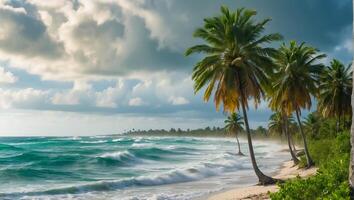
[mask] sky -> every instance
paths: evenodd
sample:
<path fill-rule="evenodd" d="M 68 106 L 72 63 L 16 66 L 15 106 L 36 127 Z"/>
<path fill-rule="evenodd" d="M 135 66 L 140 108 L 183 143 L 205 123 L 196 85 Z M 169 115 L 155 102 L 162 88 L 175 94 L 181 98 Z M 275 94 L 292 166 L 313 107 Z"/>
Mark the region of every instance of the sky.
<path fill-rule="evenodd" d="M 328 56 L 323 62 L 328 63 L 335 57 L 348 65 L 352 59 L 352 0 L 346 0 L 266 0 L 85 0 L 57 0 L 53 1 L 33 0 L 0 0 L 0 136 L 16 136 L 47 135 L 52 136 L 112 134 L 121 133 L 130 129 L 142 129 L 197 128 L 209 126 L 222 126 L 226 114 L 216 111 L 212 102 L 204 103 L 201 94 L 194 94 L 191 74 L 194 64 L 200 59 L 200 55 L 185 57 L 184 53 L 187 48 L 202 41 L 192 37 L 194 30 L 202 25 L 204 18 L 219 15 L 220 5 L 226 5 L 233 9 L 244 7 L 258 10 L 257 19 L 273 18 L 265 31 L 269 33 L 278 32 L 284 36 L 284 42 L 294 40 L 312 45 Z M 271 112 L 264 101 L 258 109 L 250 107 L 249 114 L 251 127 L 265 126 Z"/>

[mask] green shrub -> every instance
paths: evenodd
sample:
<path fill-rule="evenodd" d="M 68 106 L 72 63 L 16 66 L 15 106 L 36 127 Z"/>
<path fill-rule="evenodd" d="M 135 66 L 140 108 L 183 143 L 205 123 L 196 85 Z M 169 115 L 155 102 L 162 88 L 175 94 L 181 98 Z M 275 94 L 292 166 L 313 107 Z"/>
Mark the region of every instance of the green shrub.
<path fill-rule="evenodd" d="M 288 181 L 284 184 L 280 185 L 280 189 L 279 192 L 271 194 L 271 199 L 280 200 L 286 199 L 290 200 L 303 199 L 310 199 L 308 200 L 317 199 L 349 199 L 349 184 L 347 180 L 348 174 L 349 157 L 350 147 L 350 137 L 348 132 L 344 133 L 340 133 L 336 138 L 332 139 L 313 140 L 309 141 L 309 151 L 314 160 L 319 167 L 319 169 L 316 175 L 305 179 L 298 178 Z M 306 162 L 303 157 L 301 162 Z"/>
<path fill-rule="evenodd" d="M 350 137 L 350 133 L 351 132 L 347 131 L 343 133 L 340 133 L 337 137 L 335 141 L 336 142 L 335 146 L 335 150 L 334 153 L 341 154 L 349 154 L 351 150 Z"/>
<path fill-rule="evenodd" d="M 337 127 L 336 123 L 337 123 L 335 119 L 323 119 L 321 122 L 320 128 L 319 130 L 320 134 L 319 134 L 317 139 L 335 138 L 336 136 Z"/>
<path fill-rule="evenodd" d="M 340 155 L 344 153 L 349 153 L 351 148 L 350 141 L 350 135 L 348 131 L 347 132 L 339 133 L 337 137 L 335 138 L 325 138 L 318 140 L 319 139 L 309 140 L 308 142 L 308 146 L 310 154 L 317 166 L 321 166 L 321 165 L 337 155 Z M 299 167 L 306 167 L 306 160 L 305 156 L 301 156 L 303 157 L 300 157 L 300 162 Z"/>

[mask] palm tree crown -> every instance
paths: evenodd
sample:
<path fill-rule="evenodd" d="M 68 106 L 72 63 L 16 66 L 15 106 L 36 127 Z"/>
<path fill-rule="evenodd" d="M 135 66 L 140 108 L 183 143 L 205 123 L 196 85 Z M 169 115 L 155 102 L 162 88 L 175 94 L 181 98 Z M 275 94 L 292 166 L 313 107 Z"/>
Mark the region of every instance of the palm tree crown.
<path fill-rule="evenodd" d="M 244 124 L 242 120 L 244 119 L 240 116 L 240 115 L 236 113 L 232 113 L 225 121 L 226 126 L 225 127 L 226 130 L 230 133 L 238 134 L 239 132 L 243 130 L 243 124 Z"/>
<path fill-rule="evenodd" d="M 195 82 L 194 87 L 196 93 L 205 86 L 207 86 L 204 95 L 204 100 L 208 101 L 215 88 L 214 100 L 218 110 L 222 102 L 225 110 L 232 112 L 240 108 L 240 100 L 244 101 L 246 108 L 248 98 L 252 97 L 257 106 L 263 96 L 267 81 L 267 72 L 271 70 L 271 61 L 268 57 L 276 52 L 273 48 L 264 47 L 264 44 L 279 40 L 282 38 L 280 34 L 272 34 L 262 35 L 265 26 L 271 19 L 266 19 L 256 24 L 253 19 L 256 14 L 256 11 L 245 9 L 239 9 L 235 12 L 230 12 L 226 6 L 221 8 L 222 16 L 204 19 L 204 27 L 200 28 L 195 31 L 194 36 L 205 40 L 206 44 L 197 45 L 192 47 L 186 51 L 186 56 L 195 53 L 203 53 L 208 55 L 196 64 L 193 71 L 192 78 Z"/>
<path fill-rule="evenodd" d="M 270 107 L 275 108 L 280 106 L 289 117 L 294 110 L 300 112 L 301 108 L 310 109 L 312 104 L 311 97 L 312 96 L 316 95 L 318 79 L 320 72 L 324 65 L 317 63 L 318 60 L 326 56 L 323 54 L 318 54 L 318 50 L 309 46 L 307 46 L 303 43 L 299 45 L 294 41 L 291 41 L 289 47 L 283 44 L 275 57 L 276 71 L 273 76 L 273 84 L 270 103 Z"/>
<path fill-rule="evenodd" d="M 344 115 L 351 115 L 351 104 L 352 82 L 352 72 L 350 66 L 345 67 L 340 61 L 334 59 L 329 66 L 324 69 L 322 74 L 320 78 L 320 83 L 319 87 L 320 91 L 319 98 L 318 107 L 324 117 L 335 117 L 339 118 Z"/>
<path fill-rule="evenodd" d="M 282 135 L 283 133 L 284 124 L 285 126 L 284 120 L 285 120 L 281 112 L 277 111 L 279 112 L 274 112 L 270 117 L 269 119 L 268 128 L 270 132 L 280 134 Z M 287 118 L 287 124 L 290 124 L 294 122 L 294 120 L 292 116 L 291 116 Z"/>

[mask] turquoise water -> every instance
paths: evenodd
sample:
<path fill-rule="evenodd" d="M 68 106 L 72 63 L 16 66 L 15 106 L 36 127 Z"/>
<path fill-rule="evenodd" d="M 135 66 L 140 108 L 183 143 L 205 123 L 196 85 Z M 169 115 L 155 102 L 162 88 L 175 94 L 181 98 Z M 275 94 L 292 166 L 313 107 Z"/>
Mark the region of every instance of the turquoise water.
<path fill-rule="evenodd" d="M 205 195 L 211 192 L 224 189 L 231 185 L 245 185 L 255 183 L 255 179 L 248 156 L 239 156 L 235 154 L 236 150 L 235 141 L 231 138 L 220 139 L 167 137 L 133 137 L 111 136 L 97 136 L 93 137 L 17 137 L 0 138 L 0 199 L 132 199 L 136 200 L 151 199 L 161 200 L 174 199 L 191 199 Z M 269 173 L 277 169 L 283 161 L 287 159 L 288 155 L 281 151 L 285 147 L 275 143 L 255 142 L 255 149 L 260 167 Z M 247 155 L 247 144 L 241 139 L 242 149 Z"/>

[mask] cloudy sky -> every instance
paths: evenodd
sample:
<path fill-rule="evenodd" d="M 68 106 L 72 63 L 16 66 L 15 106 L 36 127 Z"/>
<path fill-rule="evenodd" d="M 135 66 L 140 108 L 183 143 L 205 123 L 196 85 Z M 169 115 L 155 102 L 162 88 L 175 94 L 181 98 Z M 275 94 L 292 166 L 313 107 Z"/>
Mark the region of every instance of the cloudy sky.
<path fill-rule="evenodd" d="M 183 53 L 187 47 L 201 42 L 192 37 L 193 30 L 202 25 L 203 18 L 218 14 L 221 5 L 227 5 L 233 9 L 243 7 L 252 8 L 258 11 L 258 18 L 272 17 L 272 21 L 268 27 L 267 32 L 278 32 L 284 35 L 286 41 L 294 39 L 300 42 L 304 41 L 318 48 L 329 56 L 325 62 L 335 57 L 348 64 L 352 58 L 352 7 L 351 0 L 287 0 L 151 0 L 57 0 L 53 1 L 33 0 L 0 0 L 0 135 L 85 135 L 118 133 L 129 129 L 172 128 L 195 128 L 209 126 L 222 126 L 224 115 L 216 112 L 212 104 L 203 102 L 200 94 L 194 95 L 190 76 L 192 68 L 198 57 L 184 57 Z M 265 125 L 270 112 L 264 103 L 258 110 L 250 109 L 250 118 L 252 126 Z"/>

